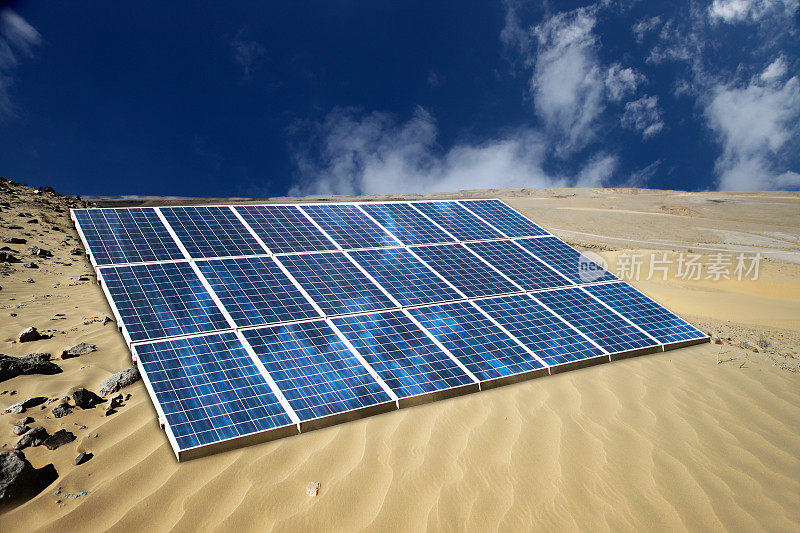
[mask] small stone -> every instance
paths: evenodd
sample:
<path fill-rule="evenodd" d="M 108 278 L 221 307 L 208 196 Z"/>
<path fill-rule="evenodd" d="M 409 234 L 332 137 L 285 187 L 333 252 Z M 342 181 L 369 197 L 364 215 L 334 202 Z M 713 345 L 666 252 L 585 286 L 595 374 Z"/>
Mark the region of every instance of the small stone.
<path fill-rule="evenodd" d="M 97 394 L 84 388 L 79 388 L 71 394 L 76 405 L 82 409 L 88 409 L 92 408 L 103 401 Z"/>
<path fill-rule="evenodd" d="M 711 336 L 711 342 L 718 345 L 722 344 L 722 340 L 718 337 L 713 336 L 712 338 Z"/>
<path fill-rule="evenodd" d="M 73 410 L 71 405 L 67 402 L 63 402 L 51 410 L 52 414 L 57 418 L 61 418 L 67 416 L 71 414 Z"/>
<path fill-rule="evenodd" d="M 73 441 L 76 439 L 75 435 L 63 429 L 61 429 L 46 439 L 43 443 L 49 450 L 54 450 L 63 445 Z"/>
<path fill-rule="evenodd" d="M 20 419 L 16 422 L 16 425 L 25 425 L 33 423 L 35 421 L 33 417 L 29 416 L 27 416 Z"/>
<path fill-rule="evenodd" d="M 103 318 L 102 325 L 104 325 L 104 326 L 110 322 L 112 322 L 112 319 L 109 317 L 107 316 Z"/>
<path fill-rule="evenodd" d="M 52 252 L 46 249 L 41 248 L 34 246 L 27 249 L 29 255 L 32 255 L 45 258 L 53 256 Z"/>
<path fill-rule="evenodd" d="M 75 256 L 79 256 L 83 254 L 83 251 L 79 248 L 73 248 L 70 252 L 71 255 Z"/>
<path fill-rule="evenodd" d="M 30 278 L 23 280 L 24 283 L 28 283 L 32 284 L 36 282 L 31 278 Z"/>
<path fill-rule="evenodd" d="M 38 426 L 23 434 L 13 447 L 16 450 L 20 450 L 30 446 L 38 446 L 44 443 L 44 441 L 50 436 L 43 426 Z"/>
<path fill-rule="evenodd" d="M 66 359 L 76 357 L 90 353 L 97 350 L 96 345 L 85 343 L 83 342 L 76 345 L 69 349 L 62 352 L 61 357 L 62 359 Z"/>
<path fill-rule="evenodd" d="M 74 461 L 75 465 L 80 465 L 90 460 L 93 456 L 93 455 L 94 454 L 83 451 L 84 452 L 80 452 L 78 456 L 76 457 Z"/>
<path fill-rule="evenodd" d="M 13 433 L 18 436 L 22 435 L 31 429 L 30 428 L 30 427 L 26 425 L 15 425 L 13 429 Z"/>
<path fill-rule="evenodd" d="M 139 371 L 137 367 L 131 367 L 114 374 L 105 380 L 99 387 L 99 394 L 104 397 L 108 396 L 140 380 L 141 378 Z"/>
<path fill-rule="evenodd" d="M 4 243 L 13 244 L 26 244 L 27 240 L 23 238 L 15 237 L 11 237 L 9 238 L 4 238 L 3 241 Z"/>
<path fill-rule="evenodd" d="M 38 340 L 42 338 L 42 336 L 35 327 L 32 326 L 27 328 L 20 332 L 18 336 L 19 342 L 29 342 Z"/>
<path fill-rule="evenodd" d="M 6 251 L 0 251 L 0 262 L 13 263 L 17 263 L 21 261 L 17 257 L 10 253 Z"/>
<path fill-rule="evenodd" d="M 32 262 L 29 262 L 24 265 L 25 268 L 34 269 L 38 269 L 39 267 L 36 263 Z"/>
<path fill-rule="evenodd" d="M 32 397 L 12 405 L 5 409 L 3 412 L 6 413 L 22 414 L 28 409 L 40 405 L 46 401 L 47 401 L 47 397 L 38 396 L 40 397 Z"/>
<path fill-rule="evenodd" d="M 321 485 L 319 482 L 309 482 L 306 487 L 306 495 L 310 497 L 315 497 L 318 495 Z"/>

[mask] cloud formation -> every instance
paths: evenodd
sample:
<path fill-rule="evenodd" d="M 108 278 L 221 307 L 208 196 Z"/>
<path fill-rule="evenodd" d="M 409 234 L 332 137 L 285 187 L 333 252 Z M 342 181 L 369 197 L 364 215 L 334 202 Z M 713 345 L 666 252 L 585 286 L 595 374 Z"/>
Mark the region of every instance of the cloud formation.
<path fill-rule="evenodd" d="M 659 133 L 664 127 L 664 123 L 662 119 L 662 113 L 658 104 L 658 96 L 643 96 L 641 99 L 626 103 L 624 112 L 621 118 L 621 124 L 627 128 L 639 132 L 643 138 L 647 139 Z"/>
<path fill-rule="evenodd" d="M 14 107 L 10 95 L 10 89 L 14 81 L 13 74 L 21 59 L 33 57 L 34 51 L 42 42 L 41 36 L 37 30 L 10 8 L 1 8 L 0 13 L 0 120 L 14 115 Z"/>
<path fill-rule="evenodd" d="M 234 52 L 234 60 L 242 69 L 242 75 L 244 80 L 249 80 L 258 63 L 258 61 L 266 57 L 266 50 L 263 45 L 254 40 L 247 38 L 247 32 L 246 28 L 241 28 L 231 43 L 231 46 Z"/>

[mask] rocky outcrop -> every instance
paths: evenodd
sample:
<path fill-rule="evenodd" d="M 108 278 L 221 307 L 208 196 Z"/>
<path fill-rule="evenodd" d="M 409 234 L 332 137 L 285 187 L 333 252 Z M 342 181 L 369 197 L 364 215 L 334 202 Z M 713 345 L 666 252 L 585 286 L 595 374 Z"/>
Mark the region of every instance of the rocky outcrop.
<path fill-rule="evenodd" d="M 0 502 L 6 502 L 22 498 L 30 498 L 40 492 L 57 478 L 57 472 L 52 464 L 37 470 L 31 464 L 22 452 L 16 451 L 1 451 L 0 456 Z"/>
<path fill-rule="evenodd" d="M 22 375 L 42 374 L 49 375 L 60 373 L 63 370 L 57 365 L 50 361 L 50 354 L 44 353 L 33 353 L 23 357 L 13 357 L 0 354 L 0 382 Z"/>
<path fill-rule="evenodd" d="M 104 381 L 99 387 L 99 394 L 104 397 L 108 396 L 140 380 L 141 378 L 139 371 L 137 367 L 132 367 L 116 373 L 115 373 Z"/>

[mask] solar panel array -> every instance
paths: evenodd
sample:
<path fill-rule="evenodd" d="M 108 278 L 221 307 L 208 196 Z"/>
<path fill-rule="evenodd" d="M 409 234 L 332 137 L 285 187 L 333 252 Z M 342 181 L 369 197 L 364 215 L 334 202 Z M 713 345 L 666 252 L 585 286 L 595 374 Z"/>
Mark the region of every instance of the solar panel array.
<path fill-rule="evenodd" d="M 217 206 L 73 210 L 74 221 L 178 458 L 189 458 L 238 445 L 281 437 L 367 415 L 637 353 L 660 350 L 706 340 L 707 336 L 497 199 L 407 202 Z"/>

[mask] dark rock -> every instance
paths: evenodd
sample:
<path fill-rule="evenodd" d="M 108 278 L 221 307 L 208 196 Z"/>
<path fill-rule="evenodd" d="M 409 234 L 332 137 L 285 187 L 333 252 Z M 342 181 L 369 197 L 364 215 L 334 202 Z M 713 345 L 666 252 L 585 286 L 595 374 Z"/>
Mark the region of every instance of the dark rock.
<path fill-rule="evenodd" d="M 28 409 L 42 404 L 47 401 L 47 397 L 39 396 L 37 397 L 32 397 L 12 405 L 5 409 L 3 412 L 6 413 L 22 414 Z"/>
<path fill-rule="evenodd" d="M 67 402 L 63 402 L 51 410 L 52 414 L 57 418 L 61 418 L 67 416 L 71 414 L 73 410 L 71 405 Z"/>
<path fill-rule="evenodd" d="M 21 259 L 19 259 L 9 252 L 7 251 L 0 251 L 0 262 L 15 263 L 19 263 Z"/>
<path fill-rule="evenodd" d="M 113 320 L 109 317 L 107 316 L 103 318 L 102 325 L 105 325 L 112 321 Z"/>
<path fill-rule="evenodd" d="M 63 370 L 57 365 L 50 361 L 50 354 L 44 353 L 33 353 L 23 357 L 13 357 L 0 354 L 0 382 L 22 375 L 42 374 L 49 375 L 60 373 Z"/>
<path fill-rule="evenodd" d="M 87 409 L 92 408 L 96 405 L 103 402 L 103 399 L 93 392 L 83 388 L 79 388 L 71 394 L 76 405 L 82 409 Z"/>
<path fill-rule="evenodd" d="M 39 221 L 38 219 L 34 218 L 26 221 L 26 223 L 33 224 L 38 223 Z"/>
<path fill-rule="evenodd" d="M 62 359 L 66 359 L 76 357 L 90 353 L 97 350 L 96 345 L 81 342 L 83 343 L 78 344 L 67 350 L 64 350 L 61 355 Z"/>
<path fill-rule="evenodd" d="M 35 327 L 32 326 L 25 329 L 19 333 L 18 338 L 20 342 L 29 342 L 38 340 L 42 338 L 42 336 Z"/>
<path fill-rule="evenodd" d="M 112 394 L 140 380 L 141 378 L 139 371 L 137 367 L 131 367 L 129 368 L 114 374 L 105 380 L 99 387 L 99 394 L 104 397 Z"/>
<path fill-rule="evenodd" d="M 34 420 L 31 416 L 27 416 L 20 419 L 16 422 L 16 425 L 25 425 L 30 424 L 34 422 Z"/>
<path fill-rule="evenodd" d="M 49 450 L 54 450 L 63 445 L 73 441 L 76 439 L 75 435 L 70 432 L 66 431 L 65 429 L 61 429 L 46 439 L 43 443 Z"/>
<path fill-rule="evenodd" d="M 3 239 L 4 244 L 5 243 L 12 244 L 26 244 L 27 240 L 23 238 L 13 237 Z"/>
<path fill-rule="evenodd" d="M 30 255 L 46 258 L 48 257 L 52 257 L 52 252 L 46 249 L 41 248 L 34 246 L 28 248 L 27 251 Z"/>
<path fill-rule="evenodd" d="M 75 459 L 75 465 L 79 465 L 84 463 L 88 461 L 92 458 L 93 458 L 93 453 L 83 451 Z"/>
<path fill-rule="evenodd" d="M 10 225 L 6 227 L 8 228 L 6 229 L 14 230 L 25 229 L 21 226 L 17 225 Z"/>
<path fill-rule="evenodd" d="M 71 255 L 75 256 L 79 256 L 83 254 L 83 250 L 82 250 L 79 248 L 73 248 L 70 252 Z"/>
<path fill-rule="evenodd" d="M 24 265 L 25 268 L 34 269 L 38 269 L 39 267 L 36 263 L 32 262 L 29 262 Z"/>
<path fill-rule="evenodd" d="M 30 427 L 26 425 L 15 425 L 13 428 L 13 433 L 18 436 L 22 435 L 31 429 L 30 428 Z"/>
<path fill-rule="evenodd" d="M 121 406 L 123 401 L 123 397 L 121 393 L 119 393 L 109 399 L 105 407 L 105 417 L 115 413 L 117 408 Z"/>
<path fill-rule="evenodd" d="M 14 450 L 20 450 L 32 446 L 38 446 L 44 443 L 50 436 L 43 426 L 38 426 L 23 434 L 14 446 Z"/>
<path fill-rule="evenodd" d="M 40 492 L 57 478 L 57 472 L 52 464 L 37 470 L 31 464 L 25 457 L 24 453 L 17 451 L 1 451 L 0 456 L 0 502 L 7 502 L 22 498 L 30 498 Z"/>
<path fill-rule="evenodd" d="M 35 282 L 32 278 L 28 278 L 28 279 L 22 281 L 25 283 L 35 283 Z"/>

